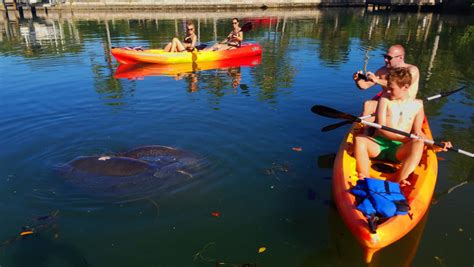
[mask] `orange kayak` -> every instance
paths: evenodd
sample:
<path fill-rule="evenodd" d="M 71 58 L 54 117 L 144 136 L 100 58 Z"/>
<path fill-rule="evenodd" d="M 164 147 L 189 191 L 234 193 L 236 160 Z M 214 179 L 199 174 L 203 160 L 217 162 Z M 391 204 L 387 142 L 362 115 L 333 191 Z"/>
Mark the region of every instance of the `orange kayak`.
<path fill-rule="evenodd" d="M 260 64 L 261 60 L 261 55 L 257 56 L 236 59 L 216 61 L 196 63 L 166 64 L 168 65 L 160 64 L 120 64 L 117 69 L 114 75 L 114 78 L 139 79 L 149 76 L 174 76 L 180 74 L 206 70 L 228 68 L 244 66 L 249 66 L 251 67 Z"/>
<path fill-rule="evenodd" d="M 371 232 L 368 226 L 368 222 L 364 214 L 356 209 L 356 199 L 349 191 L 356 183 L 358 179 L 355 158 L 348 152 L 352 150 L 354 135 L 360 131 L 360 125 L 354 124 L 340 146 L 334 163 L 333 174 L 332 193 L 339 212 L 344 222 L 352 233 L 363 247 L 365 253 L 364 258 L 367 263 L 371 261 L 375 252 L 395 242 L 404 236 L 413 229 L 424 216 L 431 202 L 437 178 L 438 163 L 435 151 L 430 147 L 425 146 L 422 158 L 418 166 L 408 179 L 411 183 L 411 186 L 406 186 L 402 190 L 410 206 L 409 215 L 401 215 L 393 217 L 379 224 L 375 234 Z M 386 173 L 378 171 L 371 167 L 370 173 L 370 177 L 379 178 L 385 180 L 393 180 L 394 174 Z M 427 120 L 425 119 L 423 123 L 423 130 L 427 138 L 432 139 L 431 131 Z M 399 169 L 399 165 L 383 163 Z M 372 161 L 371 166 L 375 163 L 377 161 Z"/>
<path fill-rule="evenodd" d="M 127 48 L 113 48 L 111 52 L 118 62 L 122 64 L 150 63 L 159 64 L 177 64 L 181 63 L 204 62 L 237 59 L 246 57 L 257 56 L 263 52 L 260 44 L 248 43 L 246 44 L 242 44 L 241 47 L 235 49 L 218 51 L 203 51 L 205 50 L 189 52 L 173 52 L 175 53 L 166 52 L 162 49 L 156 49 L 138 50 Z"/>

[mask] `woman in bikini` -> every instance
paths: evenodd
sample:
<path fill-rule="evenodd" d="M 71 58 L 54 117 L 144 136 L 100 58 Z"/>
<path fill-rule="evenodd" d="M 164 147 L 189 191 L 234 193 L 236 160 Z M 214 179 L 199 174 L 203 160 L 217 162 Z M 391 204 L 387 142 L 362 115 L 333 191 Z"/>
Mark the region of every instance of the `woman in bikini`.
<path fill-rule="evenodd" d="M 223 50 L 229 50 L 234 49 L 240 47 L 243 40 L 243 33 L 239 25 L 239 21 L 237 18 L 233 18 L 232 23 L 233 29 L 229 34 L 222 42 L 218 43 L 209 48 L 203 49 L 206 50 L 218 51 Z"/>
<path fill-rule="evenodd" d="M 193 51 L 196 45 L 197 39 L 197 37 L 195 33 L 195 28 L 193 23 L 192 22 L 188 22 L 186 26 L 186 35 L 182 43 L 178 38 L 173 38 L 172 42 L 168 43 L 164 49 L 165 52 L 176 52 Z"/>

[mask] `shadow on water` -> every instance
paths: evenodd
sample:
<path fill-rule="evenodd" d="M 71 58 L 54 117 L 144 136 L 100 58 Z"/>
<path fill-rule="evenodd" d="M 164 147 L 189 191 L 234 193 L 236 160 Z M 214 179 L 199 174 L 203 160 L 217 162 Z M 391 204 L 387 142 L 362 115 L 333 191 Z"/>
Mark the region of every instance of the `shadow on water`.
<path fill-rule="evenodd" d="M 330 207 L 328 221 L 330 228 L 330 239 L 327 247 L 324 247 L 315 252 L 310 254 L 303 262 L 302 267 L 317 266 L 341 266 L 339 267 L 351 266 L 392 267 L 410 267 L 419 246 L 428 217 L 428 212 L 415 228 L 400 240 L 376 253 L 371 263 L 367 265 L 363 259 L 364 252 L 362 248 L 345 225 L 338 213 L 336 207 Z"/>
<path fill-rule="evenodd" d="M 12 266 L 25 267 L 33 266 L 44 267 L 82 267 L 89 266 L 84 256 L 73 246 L 47 235 L 41 233 L 25 237 L 24 237 L 5 249 L 5 253 L 8 259 L 5 266 L 9 266 L 8 263 Z"/>

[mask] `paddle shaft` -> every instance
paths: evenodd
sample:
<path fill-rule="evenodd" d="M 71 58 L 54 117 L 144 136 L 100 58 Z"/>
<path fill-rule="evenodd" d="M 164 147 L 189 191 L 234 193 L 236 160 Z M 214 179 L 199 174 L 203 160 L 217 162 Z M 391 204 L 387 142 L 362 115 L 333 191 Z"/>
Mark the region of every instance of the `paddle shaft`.
<path fill-rule="evenodd" d="M 314 113 L 326 117 L 332 118 L 343 119 L 348 120 L 354 122 L 359 122 L 369 126 L 388 131 L 404 136 L 411 138 L 424 140 L 424 144 L 425 143 L 443 148 L 446 146 L 442 144 L 432 140 L 421 138 L 416 135 L 412 134 L 396 129 L 385 126 L 375 123 L 366 121 L 359 118 L 353 115 L 346 113 L 340 111 L 326 106 L 319 105 L 315 105 L 310 109 Z M 471 157 L 474 157 L 473 153 L 463 150 L 451 147 L 446 149 Z"/>
<path fill-rule="evenodd" d="M 443 97 L 448 96 L 459 91 L 463 90 L 466 87 L 464 86 L 461 87 L 455 90 L 447 92 L 442 93 L 429 97 L 425 98 L 426 101 L 429 101 Z"/>
<path fill-rule="evenodd" d="M 445 92 L 429 97 L 425 98 L 426 101 L 429 101 L 448 96 L 464 89 L 466 87 L 464 86 L 461 87 L 452 91 Z M 344 121 L 338 123 L 329 125 L 322 128 L 321 131 L 324 132 L 330 131 L 345 125 L 352 123 L 352 121 Z M 368 115 L 358 118 L 365 119 L 369 118 L 374 115 L 373 114 L 369 115 Z M 365 78 L 365 75 L 361 74 L 358 75 L 363 75 Z"/>
<path fill-rule="evenodd" d="M 433 140 L 421 138 L 419 136 L 396 129 L 382 125 L 375 123 L 366 121 L 362 119 L 356 117 L 355 121 L 360 122 L 371 127 L 381 129 L 395 133 L 404 136 L 414 139 L 422 139 L 426 144 L 433 145 L 443 148 L 445 147 L 442 143 L 438 142 L 436 142 Z M 461 154 L 462 154 L 466 155 L 470 157 L 474 157 L 474 153 L 469 152 L 461 149 L 453 148 L 449 148 L 447 149 Z"/>

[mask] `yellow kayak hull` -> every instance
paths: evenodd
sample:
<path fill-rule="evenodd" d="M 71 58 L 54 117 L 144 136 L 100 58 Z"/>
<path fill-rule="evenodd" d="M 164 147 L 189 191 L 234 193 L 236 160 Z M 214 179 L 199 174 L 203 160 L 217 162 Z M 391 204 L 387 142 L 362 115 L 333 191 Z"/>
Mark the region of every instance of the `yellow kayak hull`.
<path fill-rule="evenodd" d="M 197 62 L 205 62 L 236 59 L 261 55 L 262 49 L 259 44 L 249 43 L 241 45 L 241 47 L 229 50 L 215 51 L 208 51 L 178 52 L 170 53 L 160 49 L 153 49 L 139 50 L 127 48 L 113 48 L 111 52 L 118 62 L 122 64 L 150 63 L 157 64 L 177 64 Z"/>

